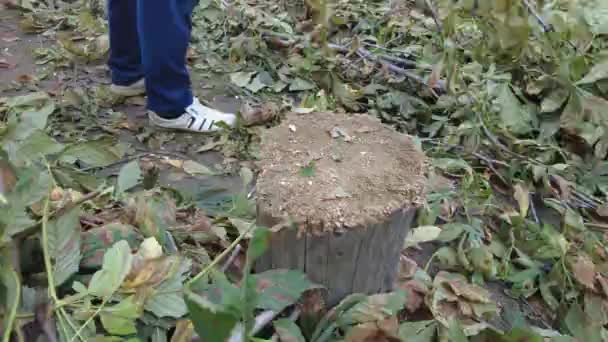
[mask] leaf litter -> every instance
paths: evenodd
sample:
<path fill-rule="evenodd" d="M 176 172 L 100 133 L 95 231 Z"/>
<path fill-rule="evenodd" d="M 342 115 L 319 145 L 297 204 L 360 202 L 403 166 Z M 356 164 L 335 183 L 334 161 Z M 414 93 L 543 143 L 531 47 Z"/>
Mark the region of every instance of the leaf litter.
<path fill-rule="evenodd" d="M 349 297 L 309 329 L 291 313 L 273 323 L 279 340 L 323 341 L 330 337 L 350 341 L 378 341 L 486 338 L 544 340 L 606 340 L 607 289 L 605 239 L 608 184 L 608 140 L 606 55 L 607 7 L 600 1 L 553 2 L 507 2 L 431 1 L 417 2 L 315 1 L 280 3 L 235 1 L 229 2 L 201 1 L 195 15 L 192 72 L 206 80 L 220 77 L 229 93 L 252 102 L 241 110 L 245 125 L 205 144 L 193 144 L 196 151 L 219 150 L 227 156 L 248 159 L 256 155 L 258 125 L 272 123 L 282 112 L 366 112 L 418 138 L 417 144 L 433 159 L 433 171 L 450 184 L 429 193 L 405 252 L 415 246 L 424 258 L 407 261 L 397 292 L 382 295 Z M 87 340 L 98 334 L 114 340 L 169 340 L 171 327 L 178 326 L 172 340 L 191 340 L 194 332 L 202 337 L 229 336 L 238 322 L 249 322 L 254 311 L 291 309 L 302 292 L 314 286 L 302 285 L 299 273 L 267 280 L 247 276 L 239 282 L 208 267 L 219 253 L 230 251 L 237 235 L 251 235 L 235 215 L 243 204 L 233 200 L 224 214 L 207 217 L 231 197 L 194 202 L 154 183 L 143 192 L 146 176 L 141 159 L 123 160 L 137 149 L 113 136 L 105 107 L 122 101 L 105 96 L 103 85 L 74 97 L 69 87 L 79 87 L 75 78 L 50 91 L 31 91 L 25 81 L 12 84 L 22 96 L 4 95 L 0 100 L 1 176 L 0 203 L 3 250 L 18 250 L 32 242 L 45 256 L 44 283 L 32 283 L 34 272 L 2 258 L 2 284 L 6 290 L 4 338 L 13 330 L 22 335 L 31 324 L 40 324 L 45 335 L 64 341 Z M 101 4 L 19 1 L 10 8 L 22 8 L 21 29 L 59 42 L 55 45 L 36 47 L 37 64 L 60 73 L 66 67 L 83 66 L 87 71 L 107 53 L 107 37 Z M 188 156 L 173 157 L 170 165 L 193 176 L 206 177 L 219 171 Z M 136 138 L 151 148 L 182 143 L 178 138 L 143 131 Z M 28 293 L 44 291 L 49 286 L 48 311 L 52 316 L 34 314 Z M 249 290 L 268 281 L 276 291 L 291 290 L 284 303 Z M 336 140 L 346 140 L 359 132 L 344 131 L 341 124 L 327 128 Z M 68 115 L 62 106 L 63 95 L 82 110 Z M 92 172 L 118 165 L 114 178 Z M 42 70 L 32 80 L 48 78 L 50 72 Z M 505 293 L 518 304 L 509 307 Z M 159 166 L 168 158 L 152 158 Z M 508 323 L 497 324 L 493 314 Z M 315 175 L 314 165 L 305 172 Z M 175 243 L 182 253 L 173 254 Z M 552 314 L 537 311 L 549 307 Z"/>

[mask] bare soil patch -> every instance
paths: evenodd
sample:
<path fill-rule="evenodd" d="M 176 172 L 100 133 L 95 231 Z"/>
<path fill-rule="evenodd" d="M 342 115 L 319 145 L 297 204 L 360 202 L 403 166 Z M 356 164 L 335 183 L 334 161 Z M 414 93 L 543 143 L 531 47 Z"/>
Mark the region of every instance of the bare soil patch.
<path fill-rule="evenodd" d="M 367 225 L 383 221 L 396 209 L 412 206 L 421 202 L 425 187 L 426 157 L 416 147 L 411 137 L 397 132 L 370 115 L 351 115 L 328 113 L 311 113 L 307 114 L 288 114 L 281 124 L 264 132 L 262 136 L 259 166 L 261 171 L 258 181 L 258 200 L 273 217 L 288 218 L 295 221 L 301 229 L 317 233 Z"/>

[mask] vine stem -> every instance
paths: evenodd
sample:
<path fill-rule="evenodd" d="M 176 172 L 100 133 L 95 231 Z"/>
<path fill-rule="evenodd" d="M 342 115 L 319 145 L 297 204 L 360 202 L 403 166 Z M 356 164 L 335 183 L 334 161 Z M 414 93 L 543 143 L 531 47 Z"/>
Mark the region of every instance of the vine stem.
<path fill-rule="evenodd" d="M 46 197 L 44 206 L 43 210 L 42 225 L 42 243 L 44 262 L 46 270 L 47 277 L 49 285 L 49 294 L 51 298 L 55 303 L 59 302 L 55 288 L 54 275 L 52 271 L 52 265 L 50 253 L 48 243 L 48 222 L 49 216 L 50 196 Z"/>
<path fill-rule="evenodd" d="M 189 286 L 197 281 L 206 274 L 214 267 L 223 259 L 232 252 L 232 251 L 245 237 L 255 226 L 253 223 L 248 229 L 235 239 L 236 240 L 219 255 L 206 267 L 189 281 L 187 285 Z"/>
<path fill-rule="evenodd" d="M 48 291 L 55 307 L 60 306 L 61 302 L 58 297 L 56 292 L 51 257 L 49 249 L 48 227 L 48 223 L 50 215 L 50 195 L 51 189 L 49 189 L 43 208 L 43 214 L 41 222 L 41 235 L 42 241 L 41 241 L 43 252 L 43 258 L 46 271 L 48 286 Z M 71 328 L 75 330 L 75 327 L 68 318 L 67 312 L 61 307 L 58 308 L 59 316 L 63 315 L 63 317 L 59 317 L 58 321 L 64 333 L 68 331 L 62 318 L 67 321 Z M 47 170 L 52 181 L 52 186 L 56 183 L 53 177 L 52 171 L 49 163 L 45 160 Z M 78 332 L 75 336 L 79 337 L 81 341 L 85 341 Z"/>
<path fill-rule="evenodd" d="M 14 302 L 10 310 L 8 317 L 7 317 L 5 329 L 2 340 L 4 342 L 10 342 L 12 333 L 13 325 L 17 317 L 17 311 L 19 303 L 21 296 L 21 286 L 18 274 L 12 268 L 6 273 L 10 273 L 10 275 L 16 283 L 15 290 L 15 295 Z"/>
<path fill-rule="evenodd" d="M 92 322 L 95 317 L 101 312 L 111 297 L 111 295 L 104 298 L 101 304 L 91 316 L 81 325 L 75 333 L 75 334 L 70 340 L 70 342 L 71 342 L 75 341 L 76 337 L 80 337 L 82 338 L 80 335 L 83 329 Z"/>

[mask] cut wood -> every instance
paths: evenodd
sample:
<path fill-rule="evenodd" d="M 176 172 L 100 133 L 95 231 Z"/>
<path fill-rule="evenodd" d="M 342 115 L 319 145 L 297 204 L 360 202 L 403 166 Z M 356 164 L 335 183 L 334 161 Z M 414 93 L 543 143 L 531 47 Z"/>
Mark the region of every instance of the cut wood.
<path fill-rule="evenodd" d="M 397 132 L 368 115 L 349 115 L 329 113 L 312 113 L 308 114 L 290 114 L 280 125 L 265 132 L 262 136 L 259 165 L 261 170 L 257 184 L 257 220 L 259 225 L 273 228 L 269 251 L 257 261 L 256 271 L 283 268 L 303 270 L 313 282 L 325 286 L 327 304 L 334 305 L 350 293 L 376 293 L 390 291 L 395 283 L 400 255 L 406 234 L 413 223 L 417 208 L 422 201 L 426 183 L 425 174 L 427 162 L 424 154 L 417 149 L 409 136 Z"/>

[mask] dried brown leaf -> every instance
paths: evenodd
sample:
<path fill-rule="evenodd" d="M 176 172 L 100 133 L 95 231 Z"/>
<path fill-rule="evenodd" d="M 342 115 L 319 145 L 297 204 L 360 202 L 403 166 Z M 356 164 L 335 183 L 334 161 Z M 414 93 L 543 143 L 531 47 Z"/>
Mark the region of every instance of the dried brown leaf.
<path fill-rule="evenodd" d="M 576 260 L 572 265 L 572 272 L 576 280 L 582 285 L 591 290 L 595 290 L 596 267 L 592 260 L 588 256 L 584 255 L 579 255 Z"/>

